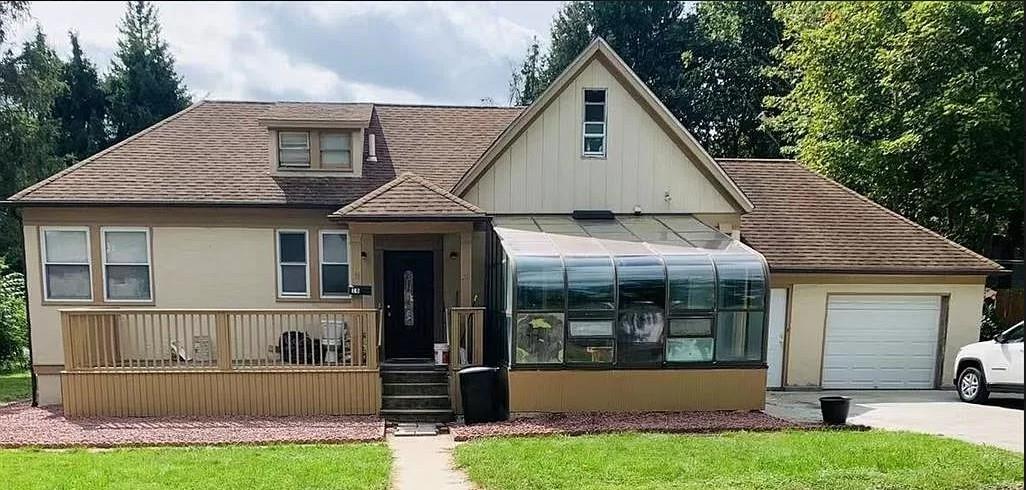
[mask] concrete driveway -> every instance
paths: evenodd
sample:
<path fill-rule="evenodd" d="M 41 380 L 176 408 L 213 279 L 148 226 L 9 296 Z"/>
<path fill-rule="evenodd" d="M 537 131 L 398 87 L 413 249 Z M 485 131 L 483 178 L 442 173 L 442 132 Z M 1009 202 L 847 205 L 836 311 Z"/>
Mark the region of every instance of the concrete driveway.
<path fill-rule="evenodd" d="M 1019 452 L 1024 452 L 1024 417 L 1022 396 L 994 398 L 984 405 L 977 405 L 961 402 L 954 391 L 929 390 L 923 391 L 830 391 L 767 392 L 766 412 L 777 417 L 800 421 L 821 421 L 818 397 L 829 395 L 844 395 L 853 398 L 848 422 L 883 429 L 902 430 L 947 436 L 975 443 L 991 445 Z"/>

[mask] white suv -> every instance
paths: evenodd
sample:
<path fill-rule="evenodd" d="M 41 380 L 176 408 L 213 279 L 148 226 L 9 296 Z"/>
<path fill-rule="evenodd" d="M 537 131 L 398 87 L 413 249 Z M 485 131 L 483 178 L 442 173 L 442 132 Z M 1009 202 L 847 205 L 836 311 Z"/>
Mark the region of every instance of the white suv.
<path fill-rule="evenodd" d="M 965 402 L 980 403 L 986 401 L 991 393 L 1024 393 L 1023 321 L 998 335 L 992 340 L 974 343 L 960 348 L 956 358 L 956 378 L 954 382 L 960 398 Z"/>

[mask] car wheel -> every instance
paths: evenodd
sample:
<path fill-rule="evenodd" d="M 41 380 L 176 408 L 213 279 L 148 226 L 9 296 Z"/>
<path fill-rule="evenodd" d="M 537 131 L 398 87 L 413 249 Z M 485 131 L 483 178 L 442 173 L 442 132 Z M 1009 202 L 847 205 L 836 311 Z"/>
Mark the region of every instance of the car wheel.
<path fill-rule="evenodd" d="M 962 401 L 972 403 L 982 403 L 988 399 L 989 394 L 983 373 L 977 367 L 965 367 L 959 374 L 956 388 L 959 396 Z"/>

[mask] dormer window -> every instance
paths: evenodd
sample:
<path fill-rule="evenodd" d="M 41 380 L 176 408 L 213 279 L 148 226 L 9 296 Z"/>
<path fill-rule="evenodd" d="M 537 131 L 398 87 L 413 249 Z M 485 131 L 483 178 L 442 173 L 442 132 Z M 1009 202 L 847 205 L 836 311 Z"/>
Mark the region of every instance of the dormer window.
<path fill-rule="evenodd" d="M 347 169 L 352 168 L 351 133 L 347 132 L 321 132 L 319 144 L 320 154 L 320 162 L 322 167 L 334 169 Z"/>
<path fill-rule="evenodd" d="M 280 131 L 278 134 L 278 147 L 279 165 L 283 167 L 310 167 L 311 162 L 310 147 L 310 132 L 288 131 Z"/>
<path fill-rule="evenodd" d="M 583 150 L 583 155 L 587 157 L 605 157 L 606 153 L 606 89 L 584 89 Z"/>

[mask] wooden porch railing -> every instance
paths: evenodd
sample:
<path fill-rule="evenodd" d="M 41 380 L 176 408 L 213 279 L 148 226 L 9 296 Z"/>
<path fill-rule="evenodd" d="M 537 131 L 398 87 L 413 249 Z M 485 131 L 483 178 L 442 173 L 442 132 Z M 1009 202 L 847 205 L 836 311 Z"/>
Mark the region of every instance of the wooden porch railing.
<path fill-rule="evenodd" d="M 456 371 L 465 367 L 483 365 L 483 343 L 484 307 L 451 307 L 449 311 L 449 320 L 448 324 L 449 334 L 450 369 Z"/>
<path fill-rule="evenodd" d="M 168 310 L 160 309 L 75 309 L 62 311 L 62 329 L 66 371 L 155 370 L 207 370 L 230 371 L 258 369 L 362 368 L 376 369 L 378 365 L 379 328 L 377 311 L 372 309 L 229 310 L 199 309 Z"/>

